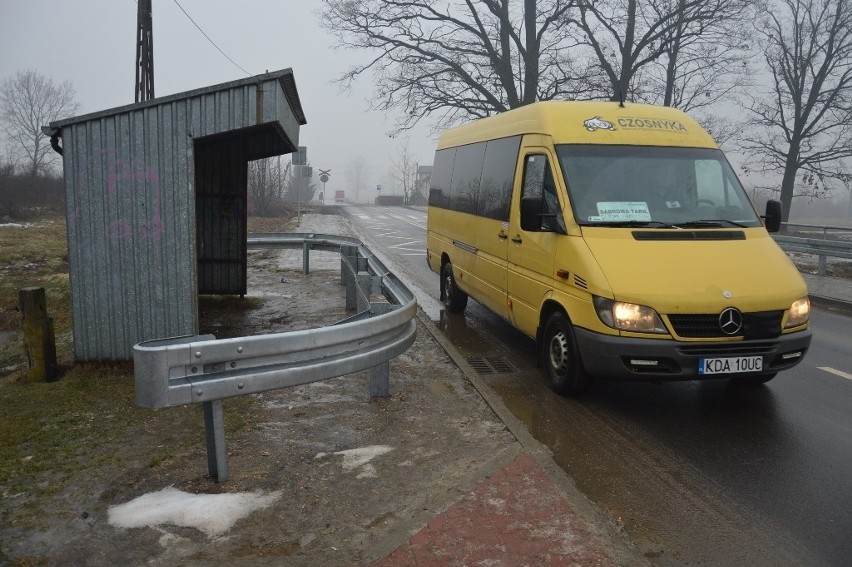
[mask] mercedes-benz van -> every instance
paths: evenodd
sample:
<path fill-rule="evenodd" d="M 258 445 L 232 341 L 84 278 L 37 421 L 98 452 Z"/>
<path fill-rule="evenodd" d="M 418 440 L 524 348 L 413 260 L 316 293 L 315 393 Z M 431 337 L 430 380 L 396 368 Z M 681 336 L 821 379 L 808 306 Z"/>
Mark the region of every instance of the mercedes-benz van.
<path fill-rule="evenodd" d="M 781 204 L 771 200 L 761 218 L 715 140 L 685 113 L 671 108 L 629 103 L 551 101 L 535 103 L 446 131 L 439 140 L 433 167 L 427 223 L 427 257 L 430 268 L 440 275 L 440 297 L 447 311 L 463 312 L 469 295 L 536 341 L 539 358 L 555 391 L 568 395 L 585 391 L 593 377 L 634 380 L 683 380 L 725 378 L 760 384 L 802 361 L 812 337 L 808 325 L 810 303 L 802 276 L 769 234 L 781 226 Z"/>

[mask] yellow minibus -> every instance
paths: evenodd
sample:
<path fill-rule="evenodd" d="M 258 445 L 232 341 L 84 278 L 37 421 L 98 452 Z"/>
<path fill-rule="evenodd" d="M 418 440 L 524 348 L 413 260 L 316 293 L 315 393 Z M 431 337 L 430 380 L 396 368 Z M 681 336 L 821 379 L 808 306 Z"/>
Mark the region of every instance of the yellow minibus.
<path fill-rule="evenodd" d="M 536 341 L 539 364 L 546 368 L 552 389 L 569 396 L 586 390 L 594 377 L 625 380 L 688 380 L 722 378 L 760 384 L 802 361 L 810 343 L 809 317 L 810 303 L 802 276 L 769 234 L 781 226 L 781 204 L 771 200 L 761 218 L 716 142 L 696 121 L 677 109 L 632 103 L 548 101 L 535 103 L 447 130 L 439 139 L 433 166 L 427 222 L 427 257 L 430 268 L 439 274 L 441 302 L 449 312 L 463 312 L 470 296 Z"/>

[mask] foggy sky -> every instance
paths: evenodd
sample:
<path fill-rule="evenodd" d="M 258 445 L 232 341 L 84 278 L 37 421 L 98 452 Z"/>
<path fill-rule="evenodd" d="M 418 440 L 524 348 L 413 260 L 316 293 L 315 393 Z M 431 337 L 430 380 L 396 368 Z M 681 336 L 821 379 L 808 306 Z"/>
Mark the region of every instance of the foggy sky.
<path fill-rule="evenodd" d="M 387 136 L 393 125 L 393 117 L 367 110 L 372 88 L 369 78 L 361 79 L 352 92 L 344 93 L 332 81 L 356 61 L 364 61 L 367 55 L 331 49 L 335 39 L 317 25 L 319 2 L 291 0 L 177 0 L 211 39 L 248 75 L 217 51 L 172 0 L 152 0 L 155 95 L 159 97 L 291 67 L 308 124 L 301 128 L 299 144 L 308 147 L 308 159 L 315 169 L 332 169 L 326 190 L 347 189 L 345 172 L 356 157 L 362 156 L 367 166 L 364 199 L 374 197 L 377 183 L 386 194 L 393 182 L 387 177 L 401 142 Z M 59 82 L 70 79 L 75 86 L 80 115 L 134 103 L 137 9 L 136 0 L 0 0 L 0 81 L 30 68 Z M 432 164 L 435 140 L 426 124 L 408 133 L 411 155 L 422 165 Z"/>

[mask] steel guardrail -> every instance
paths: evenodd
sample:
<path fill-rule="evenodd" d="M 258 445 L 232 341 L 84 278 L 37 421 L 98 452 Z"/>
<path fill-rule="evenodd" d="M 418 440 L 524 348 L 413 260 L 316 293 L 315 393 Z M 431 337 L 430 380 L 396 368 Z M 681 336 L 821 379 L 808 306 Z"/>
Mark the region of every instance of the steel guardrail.
<path fill-rule="evenodd" d="M 204 403 L 209 472 L 218 481 L 227 480 L 227 467 L 220 401 L 226 398 L 284 388 L 350 374 L 371 368 L 370 393 L 372 397 L 388 396 L 388 361 L 406 350 L 415 341 L 417 304 L 413 293 L 358 239 L 334 235 L 289 233 L 285 234 L 256 234 L 248 237 L 248 247 L 253 249 L 274 248 L 303 248 L 303 271 L 308 274 L 310 251 L 316 249 L 339 252 L 341 259 L 341 283 L 346 286 L 346 307 L 357 312 L 334 325 L 321 328 L 216 340 L 212 334 L 149 340 L 133 346 L 134 368 L 137 405 L 150 408 L 162 408 L 194 403 Z M 380 294 L 386 301 L 372 301 Z"/>
<path fill-rule="evenodd" d="M 797 252 L 818 256 L 818 274 L 822 276 L 826 275 L 828 257 L 834 257 L 848 259 L 852 259 L 852 240 L 830 239 L 825 238 L 829 230 L 835 230 L 846 233 L 852 233 L 852 228 L 809 225 L 785 225 L 789 228 L 793 226 L 822 230 L 823 238 L 804 237 L 785 234 L 772 234 L 774 239 L 782 249 L 788 252 Z"/>

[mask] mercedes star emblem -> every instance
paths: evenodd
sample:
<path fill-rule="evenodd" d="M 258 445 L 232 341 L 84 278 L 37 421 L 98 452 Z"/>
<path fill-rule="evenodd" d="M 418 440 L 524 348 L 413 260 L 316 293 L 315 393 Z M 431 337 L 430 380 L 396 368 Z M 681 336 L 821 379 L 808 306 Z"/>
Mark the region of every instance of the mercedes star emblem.
<path fill-rule="evenodd" d="M 727 335 L 732 336 L 738 334 L 742 328 L 742 314 L 737 308 L 727 308 L 720 313 L 719 320 L 720 329 Z"/>

